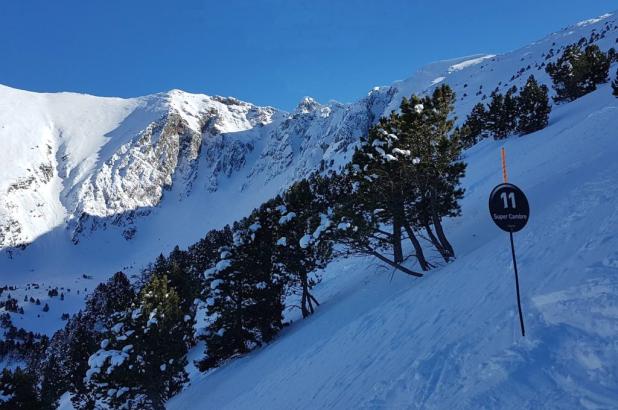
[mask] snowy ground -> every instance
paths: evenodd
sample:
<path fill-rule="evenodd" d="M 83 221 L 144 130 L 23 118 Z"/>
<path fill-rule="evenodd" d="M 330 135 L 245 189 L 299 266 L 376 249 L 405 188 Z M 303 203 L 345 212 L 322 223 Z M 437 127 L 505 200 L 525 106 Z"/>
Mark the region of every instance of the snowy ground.
<path fill-rule="evenodd" d="M 290 325 L 274 343 L 208 374 L 194 374 L 191 387 L 169 402 L 168 409 L 206 408 L 219 409 L 366 408 L 447 408 L 554 409 L 577 408 L 602 409 L 618 408 L 618 161 L 618 102 L 607 85 L 574 103 L 556 107 L 549 128 L 523 138 L 512 137 L 505 142 L 485 141 L 465 154 L 469 163 L 462 217 L 449 222 L 448 227 L 458 253 L 458 260 L 418 280 L 385 270 L 368 259 L 341 260 L 331 265 L 318 291 L 323 304 L 312 318 Z M 523 339 L 519 333 L 508 236 L 493 225 L 488 215 L 487 199 L 492 187 L 501 181 L 499 147 L 506 147 L 510 181 L 525 190 L 531 205 L 531 220 L 525 230 L 515 235 L 527 334 Z"/>

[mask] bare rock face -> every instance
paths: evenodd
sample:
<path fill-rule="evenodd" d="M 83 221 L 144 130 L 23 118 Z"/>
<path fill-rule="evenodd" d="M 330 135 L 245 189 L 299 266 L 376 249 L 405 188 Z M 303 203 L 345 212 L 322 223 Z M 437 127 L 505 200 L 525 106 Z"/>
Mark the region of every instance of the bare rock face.
<path fill-rule="evenodd" d="M 180 116 L 172 113 L 165 118 L 151 124 L 134 139 L 123 145 L 108 159 L 103 163 L 96 173 L 83 183 L 78 193 L 79 200 L 78 213 L 104 217 L 139 208 L 156 206 L 162 197 L 164 189 L 171 186 L 173 177 L 176 171 L 188 173 L 190 169 L 190 163 L 197 158 L 201 144 L 201 135 L 190 129 Z"/>
<path fill-rule="evenodd" d="M 133 223 L 136 218 L 148 215 L 151 209 L 160 203 L 165 192 L 176 186 L 180 193 L 180 199 L 190 196 L 199 171 L 207 173 L 208 186 L 203 187 L 211 192 L 217 189 L 219 176 L 229 176 L 246 164 L 245 155 L 253 149 L 253 143 L 226 134 L 240 134 L 257 126 L 268 124 L 276 111 L 270 108 L 262 109 L 231 98 L 213 97 L 203 97 L 197 110 L 192 111 L 179 108 L 171 100 L 169 111 L 123 144 L 88 177 L 73 194 L 70 202 L 77 204 L 73 213 L 76 218 L 68 225 L 73 231 L 73 241 L 77 243 L 84 233 L 107 227 L 107 223 L 127 228 L 122 232 L 125 239 L 130 240 L 136 233 Z M 174 91 L 172 97 L 181 98 L 189 97 L 185 93 Z"/>

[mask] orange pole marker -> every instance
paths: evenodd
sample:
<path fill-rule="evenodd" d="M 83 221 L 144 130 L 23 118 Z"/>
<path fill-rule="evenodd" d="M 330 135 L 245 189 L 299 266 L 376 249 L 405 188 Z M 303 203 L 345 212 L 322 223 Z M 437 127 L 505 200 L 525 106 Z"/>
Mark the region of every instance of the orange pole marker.
<path fill-rule="evenodd" d="M 502 170 L 503 175 L 503 179 L 504 183 L 507 183 L 508 182 L 506 166 L 506 156 L 504 147 L 502 147 L 501 150 Z"/>

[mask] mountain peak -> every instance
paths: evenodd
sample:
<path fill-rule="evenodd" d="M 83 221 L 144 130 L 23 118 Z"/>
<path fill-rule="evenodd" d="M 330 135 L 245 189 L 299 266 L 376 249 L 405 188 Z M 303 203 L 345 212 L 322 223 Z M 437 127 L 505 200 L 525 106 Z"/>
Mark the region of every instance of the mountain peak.
<path fill-rule="evenodd" d="M 306 96 L 300 101 L 295 110 L 295 112 L 305 114 L 310 113 L 318 109 L 322 108 L 322 105 L 313 98 L 308 96 Z"/>

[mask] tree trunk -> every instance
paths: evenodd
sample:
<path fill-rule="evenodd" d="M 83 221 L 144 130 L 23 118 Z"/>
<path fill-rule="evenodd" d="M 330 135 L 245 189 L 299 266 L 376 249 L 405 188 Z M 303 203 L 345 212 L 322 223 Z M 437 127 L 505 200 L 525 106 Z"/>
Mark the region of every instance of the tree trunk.
<path fill-rule="evenodd" d="M 432 244 L 438 251 L 444 259 L 446 263 L 450 261 L 450 257 L 448 252 L 447 252 L 439 241 L 436 237 L 431 228 L 428 221 L 424 221 L 423 225 L 428 236 Z"/>
<path fill-rule="evenodd" d="M 453 248 L 447 239 L 442 227 L 441 223 L 441 219 L 437 212 L 437 195 L 436 188 L 432 186 L 431 193 L 431 213 L 432 221 L 436 231 L 437 236 L 442 246 L 447 253 L 449 257 L 455 257 L 454 249 Z"/>
<path fill-rule="evenodd" d="M 396 216 L 393 220 L 393 231 L 392 242 L 393 248 L 394 262 L 399 264 L 403 262 L 403 253 L 401 241 L 402 233 L 401 227 L 402 228 L 400 219 Z"/>
<path fill-rule="evenodd" d="M 300 274 L 302 288 L 301 305 L 301 310 L 303 318 L 308 317 L 312 312 L 313 314 L 313 309 L 311 308 L 311 313 L 307 306 L 308 305 L 311 307 L 311 303 L 308 299 L 308 293 L 309 295 L 308 287 L 307 278 L 306 274 Z"/>
<path fill-rule="evenodd" d="M 317 300 L 312 294 L 308 292 L 308 298 L 313 301 L 313 304 L 314 302 L 316 306 L 319 306 L 320 304 Z"/>
<path fill-rule="evenodd" d="M 301 303 L 301 311 L 304 319 L 315 312 L 314 303 L 316 307 L 319 306 L 319 303 L 315 297 L 311 294 L 309 290 L 309 286 L 307 274 L 300 275 L 301 279 L 302 290 Z"/>
<path fill-rule="evenodd" d="M 238 280 L 236 288 L 238 294 L 236 302 L 236 330 L 236 345 L 237 353 L 245 353 L 245 344 L 243 338 L 243 331 L 242 333 L 243 325 L 243 313 L 242 304 L 244 296 L 242 290 L 242 282 Z"/>
<path fill-rule="evenodd" d="M 432 217 L 434 226 L 436 230 L 436 233 L 443 247 L 448 253 L 448 257 L 455 257 L 454 249 L 450 243 L 447 239 L 442 227 L 440 218 L 434 213 Z"/>
<path fill-rule="evenodd" d="M 422 270 L 425 271 L 429 270 L 429 265 L 426 260 L 421 246 L 418 240 L 415 235 L 413 230 L 409 224 L 405 222 L 404 227 L 415 250 L 415 255 L 419 263 Z"/>
<path fill-rule="evenodd" d="M 311 298 L 308 297 L 306 298 L 308 303 L 310 314 L 313 314 L 314 313 L 314 309 Z"/>
<path fill-rule="evenodd" d="M 301 310 L 303 318 L 305 318 L 309 316 L 309 313 L 307 307 L 306 308 L 307 302 L 307 297 L 305 292 L 303 288 L 302 292 L 301 301 Z"/>

